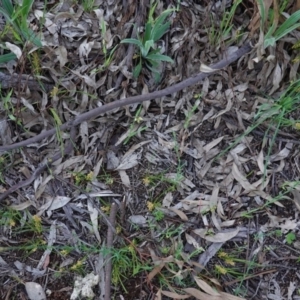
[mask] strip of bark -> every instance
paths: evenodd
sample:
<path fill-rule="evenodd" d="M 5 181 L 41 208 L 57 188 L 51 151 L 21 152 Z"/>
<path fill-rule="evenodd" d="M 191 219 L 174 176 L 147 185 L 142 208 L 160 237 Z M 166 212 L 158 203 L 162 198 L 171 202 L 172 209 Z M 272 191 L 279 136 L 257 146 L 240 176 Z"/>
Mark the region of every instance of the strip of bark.
<path fill-rule="evenodd" d="M 18 75 L 16 74 L 10 75 L 0 72 L 0 80 L 1 88 L 4 89 L 15 88 L 19 88 L 24 89 L 23 88 L 27 87 L 31 90 L 44 90 L 48 93 L 54 86 L 54 84 L 38 81 L 27 75 Z"/>

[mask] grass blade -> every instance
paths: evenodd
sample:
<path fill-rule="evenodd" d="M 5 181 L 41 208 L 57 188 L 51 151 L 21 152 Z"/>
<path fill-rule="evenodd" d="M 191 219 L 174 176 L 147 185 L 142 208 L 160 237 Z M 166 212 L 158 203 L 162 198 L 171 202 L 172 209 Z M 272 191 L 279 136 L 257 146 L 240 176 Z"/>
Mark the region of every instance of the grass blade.
<path fill-rule="evenodd" d="M 149 54 L 147 57 L 148 60 L 160 61 L 164 61 L 172 63 L 174 62 L 174 60 L 168 56 L 160 54 Z"/>
<path fill-rule="evenodd" d="M 22 5 L 20 11 L 21 17 L 22 15 L 22 20 L 25 20 L 26 23 L 26 20 L 31 9 L 33 4 L 33 0 L 23 0 Z"/>
<path fill-rule="evenodd" d="M 29 28 L 21 28 L 22 34 L 25 40 L 30 41 L 35 45 L 38 47 L 42 47 L 42 45 L 41 41 L 35 33 L 34 31 L 33 31 Z"/>
<path fill-rule="evenodd" d="M 134 78 L 138 78 L 138 77 L 140 73 L 142 68 L 142 65 L 141 58 L 138 64 L 134 69 L 133 72 L 133 76 Z"/>
<path fill-rule="evenodd" d="M 294 24 L 300 20 L 300 10 L 294 13 L 278 28 L 274 34 L 274 35 L 277 39 L 277 36 L 283 36 L 283 32 L 287 32 L 287 30 L 298 24 Z M 298 25 L 296 28 L 299 26 L 299 22 Z"/>
<path fill-rule="evenodd" d="M 9 53 L 7 54 L 1 55 L 0 58 L 0 64 L 8 62 L 16 59 L 17 58 L 15 54 L 13 53 Z"/>

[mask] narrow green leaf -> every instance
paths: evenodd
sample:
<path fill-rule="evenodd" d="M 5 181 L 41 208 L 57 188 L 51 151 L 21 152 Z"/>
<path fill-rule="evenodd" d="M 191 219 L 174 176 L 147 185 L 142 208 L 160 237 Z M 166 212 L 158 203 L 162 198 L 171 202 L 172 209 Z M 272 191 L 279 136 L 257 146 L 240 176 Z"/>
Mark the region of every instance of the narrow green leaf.
<path fill-rule="evenodd" d="M 146 23 L 145 28 L 145 32 L 143 38 L 143 43 L 144 45 L 146 41 L 151 39 L 152 24 L 150 23 Z"/>
<path fill-rule="evenodd" d="M 269 39 L 274 31 L 275 29 L 276 24 L 274 22 L 271 27 L 269 29 L 266 35 L 265 36 L 265 40 Z"/>
<path fill-rule="evenodd" d="M 12 21 L 11 17 L 8 12 L 0 7 L 0 13 L 4 15 L 4 16 L 8 22 L 12 23 Z"/>
<path fill-rule="evenodd" d="M 106 32 L 106 24 L 103 18 L 101 21 L 101 33 L 103 37 L 104 37 L 104 36 Z"/>
<path fill-rule="evenodd" d="M 270 37 L 270 38 L 264 40 L 264 48 L 267 48 L 269 46 L 274 46 L 276 42 L 276 39 L 274 37 Z"/>
<path fill-rule="evenodd" d="M 133 76 L 135 79 L 138 78 L 138 77 L 140 73 L 142 68 L 142 64 L 141 59 L 138 64 L 134 69 L 133 72 Z"/>
<path fill-rule="evenodd" d="M 147 68 L 151 69 L 152 68 L 157 69 L 161 63 L 161 61 L 150 60 L 146 59 L 148 60 L 145 60 L 145 64 Z"/>
<path fill-rule="evenodd" d="M 148 18 L 148 22 L 152 24 L 153 24 L 154 21 L 153 16 L 155 10 L 158 3 L 157 1 L 150 9 Z"/>
<path fill-rule="evenodd" d="M 265 11 L 264 0 L 258 0 L 258 4 L 260 9 L 259 12 L 260 10 L 260 16 L 261 16 L 260 20 L 261 30 L 263 30 L 263 25 L 264 25 L 266 20 Z"/>
<path fill-rule="evenodd" d="M 144 47 L 141 49 L 141 53 L 144 58 L 146 58 L 148 54 L 150 49 L 154 47 L 154 41 L 152 40 L 147 40 L 145 43 Z"/>
<path fill-rule="evenodd" d="M 153 28 L 152 33 L 151 31 L 151 36 L 154 41 L 158 41 L 168 30 L 170 26 L 170 22 L 168 22 L 164 24 L 159 27 L 157 27 Z"/>
<path fill-rule="evenodd" d="M 129 39 L 125 39 L 120 42 L 123 43 L 127 43 L 136 45 L 141 48 L 143 47 L 143 45 L 141 41 L 140 40 L 128 38 Z"/>
<path fill-rule="evenodd" d="M 152 37 L 154 41 L 156 41 L 162 37 L 166 32 L 168 29 L 170 25 L 170 22 L 168 22 L 164 23 L 166 19 L 174 10 L 175 9 L 170 9 L 165 11 L 154 21 L 154 25 L 152 31 Z"/>
<path fill-rule="evenodd" d="M 280 26 L 276 31 L 274 34 L 275 38 L 278 36 L 282 36 L 282 33 L 288 31 L 286 30 L 290 28 L 295 25 L 294 24 L 300 20 L 300 10 L 299 10 L 294 13 L 282 24 Z"/>
<path fill-rule="evenodd" d="M 158 83 L 160 80 L 161 79 L 160 74 L 158 70 L 152 67 L 148 67 L 151 71 L 154 77 L 155 83 Z"/>
<path fill-rule="evenodd" d="M 3 9 L 6 13 L 8 16 L 8 17 L 12 18 L 14 12 L 14 8 L 11 1 L 9 0 L 2 0 L 2 5 Z"/>
<path fill-rule="evenodd" d="M 0 64 L 8 62 L 16 59 L 17 58 L 15 54 L 13 53 L 7 53 L 9 54 L 0 55 Z"/>
<path fill-rule="evenodd" d="M 156 49 L 152 49 L 150 53 L 148 53 L 152 55 L 153 54 L 162 54 L 160 53 L 161 49 L 157 48 Z"/>
<path fill-rule="evenodd" d="M 174 9 L 168 9 L 164 11 L 163 11 L 160 16 L 155 19 L 155 24 L 157 24 L 159 26 L 164 23 L 164 22 L 169 15 L 176 10 Z"/>
<path fill-rule="evenodd" d="M 37 36 L 35 32 L 29 28 L 21 28 L 21 32 L 25 40 L 32 42 L 32 43 L 38 47 L 42 47 L 42 45 L 41 41 Z"/>
<path fill-rule="evenodd" d="M 148 60 L 160 61 L 164 61 L 172 63 L 174 62 L 173 59 L 168 56 L 160 54 L 149 54 L 147 57 Z"/>
<path fill-rule="evenodd" d="M 55 122 L 57 126 L 63 125 L 62 124 L 62 122 L 54 108 L 50 108 L 50 110 L 53 116 Z"/>
<path fill-rule="evenodd" d="M 21 9 L 20 8 L 22 18 L 26 20 L 31 9 L 33 4 L 34 0 L 23 0 L 22 4 Z"/>
<path fill-rule="evenodd" d="M 277 30 L 274 34 L 274 38 L 275 36 L 276 41 L 280 39 L 295 29 L 298 29 L 296 28 L 300 27 L 300 23 L 297 23 L 292 26 L 288 28 L 283 31 L 280 30 L 279 33 Z"/>
<path fill-rule="evenodd" d="M 10 114 L 8 114 L 9 119 L 13 121 L 17 121 L 17 119 L 14 115 Z"/>

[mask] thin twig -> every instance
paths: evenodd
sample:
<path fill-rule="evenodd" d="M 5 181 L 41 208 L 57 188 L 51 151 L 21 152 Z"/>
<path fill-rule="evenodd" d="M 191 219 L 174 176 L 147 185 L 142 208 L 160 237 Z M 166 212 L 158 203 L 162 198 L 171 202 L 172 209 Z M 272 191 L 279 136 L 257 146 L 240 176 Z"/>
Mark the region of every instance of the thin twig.
<path fill-rule="evenodd" d="M 150 100 L 159 98 L 175 93 L 195 84 L 204 79 L 210 75 L 226 67 L 238 59 L 242 56 L 251 51 L 252 48 L 251 43 L 247 43 L 235 52 L 229 55 L 217 63 L 210 66 L 211 72 L 205 73 L 200 73 L 196 75 L 192 76 L 185 80 L 179 83 L 161 90 L 150 93 L 127 98 L 120 100 L 115 101 L 96 108 L 85 113 L 79 115 L 73 120 L 71 120 L 65 123 L 58 128 L 54 128 L 50 130 L 41 133 L 36 136 L 20 142 L 10 145 L 0 146 L 0 152 L 12 150 L 18 148 L 27 146 L 33 143 L 39 142 L 43 139 L 55 134 L 59 130 L 64 131 L 80 124 L 85 121 L 92 119 L 98 116 L 114 109 Z"/>
<path fill-rule="evenodd" d="M 248 280 L 252 278 L 253 278 L 263 275 L 276 272 L 279 270 L 275 269 L 269 269 L 271 270 L 267 270 L 256 273 L 245 277 L 236 279 L 229 282 L 224 283 L 225 286 L 229 286 L 241 281 Z"/>
<path fill-rule="evenodd" d="M 110 227 L 108 227 L 107 234 L 107 243 L 108 253 L 106 256 L 105 277 L 105 300 L 110 300 L 111 298 L 111 285 L 112 265 L 112 260 L 111 262 L 112 255 L 112 251 L 111 253 L 113 242 L 113 236 L 114 238 L 113 232 Z M 117 210 L 117 205 L 114 203 L 112 203 L 110 211 L 110 215 L 109 219 L 113 227 L 115 227 L 115 222 Z"/>

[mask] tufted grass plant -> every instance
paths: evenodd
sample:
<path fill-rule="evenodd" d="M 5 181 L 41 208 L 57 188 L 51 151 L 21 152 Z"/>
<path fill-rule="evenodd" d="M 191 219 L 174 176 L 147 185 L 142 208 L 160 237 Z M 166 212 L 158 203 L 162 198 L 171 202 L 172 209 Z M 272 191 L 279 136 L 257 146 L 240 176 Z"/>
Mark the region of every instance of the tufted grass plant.
<path fill-rule="evenodd" d="M 0 11 L 4 16 L 7 22 L 6 26 L 2 33 L 2 36 L 6 34 L 11 33 L 14 39 L 14 43 L 17 43 L 23 45 L 29 41 L 38 47 L 42 47 L 41 40 L 37 36 L 35 32 L 29 27 L 27 22 L 28 16 L 31 10 L 34 0 L 23 0 L 20 4 L 12 2 L 11 0 L 2 0 L 2 6 L 0 7 Z M 13 53 L 9 53 L 0 56 L 0 63 L 4 63 L 16 59 L 16 55 Z"/>
<path fill-rule="evenodd" d="M 151 71 L 153 75 L 156 82 L 160 82 L 160 77 L 159 66 L 163 61 L 173 63 L 173 59 L 168 56 L 161 53 L 161 49 L 158 48 L 156 44 L 168 30 L 170 26 L 170 21 L 166 21 L 167 17 L 175 10 L 173 9 L 168 9 L 162 12 L 158 17 L 154 19 L 153 15 L 157 5 L 156 2 L 150 9 L 148 20 L 145 26 L 145 30 L 143 36 L 137 35 L 137 39 L 130 38 L 122 40 L 121 43 L 127 43 L 136 45 L 138 49 L 138 62 L 133 71 L 133 77 L 137 79 L 142 69 L 143 63 Z"/>

